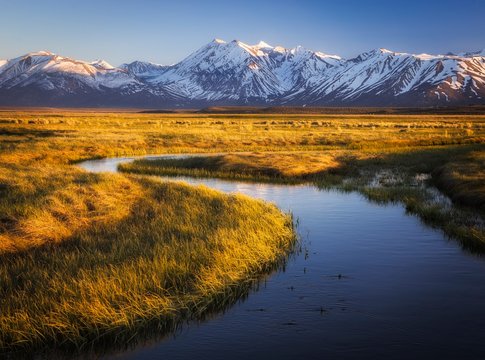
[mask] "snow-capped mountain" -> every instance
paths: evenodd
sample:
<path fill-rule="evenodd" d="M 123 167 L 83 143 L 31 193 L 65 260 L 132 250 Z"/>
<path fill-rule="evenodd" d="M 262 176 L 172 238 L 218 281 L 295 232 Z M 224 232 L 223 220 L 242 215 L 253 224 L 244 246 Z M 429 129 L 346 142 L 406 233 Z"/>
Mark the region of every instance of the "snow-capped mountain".
<path fill-rule="evenodd" d="M 273 47 L 263 42 L 251 46 L 236 40 L 227 43 L 216 38 L 210 43 L 195 52 L 179 63 L 160 73 L 160 75 L 151 79 L 151 83 L 160 85 L 171 89 L 178 94 L 191 100 L 204 101 L 215 101 L 243 103 L 259 103 L 278 102 L 281 96 L 291 90 L 306 85 L 307 80 L 340 65 L 341 61 L 340 57 L 307 50 L 300 47 L 293 49 L 286 49 L 282 47 Z"/>
<path fill-rule="evenodd" d="M 75 91 L 79 88 L 86 87 L 97 89 L 101 87 L 116 88 L 136 84 L 136 80 L 126 74 L 126 72 L 112 66 L 105 61 L 101 60 L 89 63 L 60 56 L 48 52 L 43 51 L 35 53 L 31 53 L 5 62 L 0 68 L 0 86 L 5 89 L 17 87 L 37 86 L 42 89 L 49 90 L 57 88 L 61 88 L 67 92 L 71 92 Z"/>
<path fill-rule="evenodd" d="M 11 60 L 0 60 L 0 105 L 91 106 L 189 107 L 213 105 L 365 105 L 380 106 L 399 105 L 404 106 L 462 104 L 485 104 L 485 51 L 458 54 L 436 55 L 399 53 L 384 49 L 376 49 L 346 60 L 339 57 L 298 47 L 289 49 L 278 46 L 274 47 L 262 41 L 254 46 L 236 40 L 229 42 L 215 39 L 176 64 L 168 66 L 139 61 L 115 67 L 102 60 L 90 62 L 76 60 L 46 52 L 31 53 Z"/>
<path fill-rule="evenodd" d="M 358 56 L 345 62 L 338 71 L 315 83 L 304 92 L 294 96 L 290 93 L 289 98 L 294 102 L 303 101 L 316 104 L 347 103 L 359 103 L 368 105 L 391 104 L 398 104 L 430 105 L 438 103 L 484 103 L 485 93 L 485 57 L 480 54 L 471 54 L 466 56 L 446 55 L 439 55 L 435 56 L 426 54 L 417 55 L 390 51 L 385 49 L 376 49 Z"/>
<path fill-rule="evenodd" d="M 92 62 L 82 61 L 60 56 L 46 51 L 41 51 L 27 54 L 23 56 L 9 60 L 0 62 L 0 104 L 9 105 L 100 106 L 123 106 L 125 101 L 134 106 L 148 106 L 152 104 L 165 104 L 175 99 L 161 89 L 153 89 L 125 69 L 114 67 L 104 60 L 99 60 Z"/>

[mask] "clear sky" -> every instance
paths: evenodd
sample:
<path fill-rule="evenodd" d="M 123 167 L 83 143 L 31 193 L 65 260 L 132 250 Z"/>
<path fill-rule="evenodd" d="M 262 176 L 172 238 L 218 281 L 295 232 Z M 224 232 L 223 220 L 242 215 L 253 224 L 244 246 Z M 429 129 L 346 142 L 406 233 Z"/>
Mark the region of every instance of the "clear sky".
<path fill-rule="evenodd" d="M 307 48 L 349 58 L 367 50 L 383 47 L 396 51 L 438 53 L 470 51 L 485 48 L 485 0 L 332 0 L 247 0 L 243 1 L 229 0 L 136 0 L 98 1 L 90 0 L 77 1 L 65 0 L 0 0 L 0 59 L 12 58 L 32 51 L 49 50 L 62 55 L 84 60 L 104 59 L 115 65 L 135 60 L 145 60 L 163 64 L 171 64 L 179 61 L 192 52 L 215 38 L 220 38 L 229 41 L 235 39 L 251 44 L 264 40 L 269 44 L 290 47 L 301 45 Z"/>

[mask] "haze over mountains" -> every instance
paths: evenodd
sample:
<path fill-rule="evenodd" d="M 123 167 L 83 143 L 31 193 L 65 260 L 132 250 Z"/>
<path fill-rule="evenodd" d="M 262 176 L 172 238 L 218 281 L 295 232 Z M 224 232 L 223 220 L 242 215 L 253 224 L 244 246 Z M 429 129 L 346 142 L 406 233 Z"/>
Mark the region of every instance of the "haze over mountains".
<path fill-rule="evenodd" d="M 162 108 L 167 107 L 199 107 L 222 105 L 351 106 L 423 106 L 485 104 L 485 52 L 437 55 L 399 53 L 384 49 L 371 50 L 351 59 L 343 59 L 338 56 L 308 50 L 301 47 L 289 49 L 278 46 L 274 47 L 262 42 L 253 46 L 236 40 L 229 42 L 215 39 L 175 65 L 166 66 L 140 61 L 114 67 L 104 61 L 88 62 L 68 58 L 44 51 L 32 53 L 10 60 L 0 60 L 0 105 L 21 106 L 86 106 Z"/>

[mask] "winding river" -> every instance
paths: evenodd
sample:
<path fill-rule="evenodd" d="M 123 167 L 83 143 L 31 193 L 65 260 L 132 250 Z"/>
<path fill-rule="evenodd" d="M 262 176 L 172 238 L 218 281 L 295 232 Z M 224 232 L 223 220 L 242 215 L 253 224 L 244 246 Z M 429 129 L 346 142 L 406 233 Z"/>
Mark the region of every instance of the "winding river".
<path fill-rule="evenodd" d="M 159 341 L 112 356 L 123 359 L 382 359 L 485 359 L 485 260 L 462 250 L 457 242 L 445 238 L 441 232 L 425 226 L 415 216 L 408 216 L 401 205 L 378 205 L 365 200 L 360 194 L 323 191 L 308 185 L 280 185 L 236 182 L 213 179 L 169 178 L 195 184 L 201 184 L 226 192 L 237 192 L 276 203 L 281 209 L 292 212 L 299 221 L 299 231 L 304 243 L 303 251 L 290 259 L 285 270 L 272 274 L 263 285 L 246 299 L 207 321 L 189 324 L 173 335 Z M 82 162 L 80 166 L 92 172 L 116 172 L 118 164 L 133 158 L 118 158 Z"/>

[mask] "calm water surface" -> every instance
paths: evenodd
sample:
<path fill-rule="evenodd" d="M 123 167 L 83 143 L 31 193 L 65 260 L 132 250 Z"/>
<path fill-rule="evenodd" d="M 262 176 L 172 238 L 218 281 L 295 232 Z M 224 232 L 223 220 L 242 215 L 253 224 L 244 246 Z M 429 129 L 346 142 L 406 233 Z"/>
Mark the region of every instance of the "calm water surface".
<path fill-rule="evenodd" d="M 285 270 L 274 274 L 254 293 L 222 314 L 202 323 L 185 326 L 176 334 L 158 342 L 113 356 L 118 359 L 387 359 L 485 359 L 485 260 L 463 251 L 457 243 L 447 239 L 439 232 L 424 226 L 416 217 L 406 215 L 403 207 L 394 205 L 383 206 L 371 203 L 356 193 L 345 194 L 334 191 L 322 191 L 310 186 L 294 186 L 246 183 L 209 179 L 178 178 L 192 184 L 201 184 L 226 192 L 237 192 L 276 203 L 283 210 L 291 211 L 299 221 L 299 231 L 304 241 L 304 251 L 289 261 Z M 130 158 L 87 161 L 80 165 L 89 171 L 115 171 L 118 164 Z"/>

